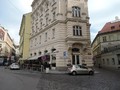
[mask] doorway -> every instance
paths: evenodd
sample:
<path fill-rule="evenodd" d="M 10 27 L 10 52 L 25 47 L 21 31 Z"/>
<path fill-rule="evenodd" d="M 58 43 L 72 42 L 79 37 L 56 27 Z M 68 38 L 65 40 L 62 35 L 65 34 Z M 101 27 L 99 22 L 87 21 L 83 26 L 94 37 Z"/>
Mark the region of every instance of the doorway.
<path fill-rule="evenodd" d="M 72 57 L 72 63 L 73 65 L 80 64 L 80 56 L 77 54 L 73 54 Z"/>

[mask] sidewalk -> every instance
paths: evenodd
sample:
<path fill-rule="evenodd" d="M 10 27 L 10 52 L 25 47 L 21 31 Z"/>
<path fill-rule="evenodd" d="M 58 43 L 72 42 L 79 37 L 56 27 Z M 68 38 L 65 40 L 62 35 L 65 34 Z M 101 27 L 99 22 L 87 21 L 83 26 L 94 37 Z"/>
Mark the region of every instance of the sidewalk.
<path fill-rule="evenodd" d="M 45 73 L 52 74 L 67 74 L 67 71 L 62 71 L 54 70 L 50 70 L 47 72 Z"/>
<path fill-rule="evenodd" d="M 47 72 L 44 73 L 55 74 L 67 74 L 69 72 L 65 71 L 62 71 L 54 70 L 50 70 Z M 97 70 L 96 69 L 94 73 L 96 74 L 101 73 Z"/>

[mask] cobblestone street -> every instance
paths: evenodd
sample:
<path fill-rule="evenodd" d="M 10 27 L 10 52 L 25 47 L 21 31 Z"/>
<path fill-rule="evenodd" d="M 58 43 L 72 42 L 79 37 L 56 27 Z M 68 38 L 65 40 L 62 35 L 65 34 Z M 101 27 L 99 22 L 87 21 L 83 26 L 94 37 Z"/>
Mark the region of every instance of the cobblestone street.
<path fill-rule="evenodd" d="M 67 75 L 53 74 L 41 74 L 41 75 L 38 86 L 39 90 L 120 90 L 120 72 L 110 71 L 109 70 L 97 69 L 98 74 L 97 72 L 94 76 L 84 75 L 71 76 L 66 74 Z"/>
<path fill-rule="evenodd" d="M 0 85 L 1 89 L 0 90 L 8 90 L 9 87 L 9 90 L 120 90 L 120 71 L 116 71 L 101 69 L 96 69 L 95 75 L 92 76 L 88 75 L 80 75 L 74 76 L 62 73 L 47 73 L 49 74 L 38 72 L 40 71 L 24 70 L 14 70 L 4 69 L 4 67 L 1 67 L 0 70 Z M 6 86 L 7 84 L 7 88 Z"/>

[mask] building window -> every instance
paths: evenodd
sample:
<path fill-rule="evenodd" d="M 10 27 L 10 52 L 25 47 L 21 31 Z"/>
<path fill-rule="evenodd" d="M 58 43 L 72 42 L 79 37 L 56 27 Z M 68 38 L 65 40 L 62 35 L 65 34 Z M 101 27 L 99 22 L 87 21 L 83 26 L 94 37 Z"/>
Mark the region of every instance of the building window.
<path fill-rule="evenodd" d="M 107 63 L 109 66 L 109 59 L 107 59 Z"/>
<path fill-rule="evenodd" d="M 72 16 L 75 17 L 80 17 L 80 8 L 76 6 L 73 6 L 72 9 Z"/>
<path fill-rule="evenodd" d="M 42 54 L 40 50 L 39 53 L 40 56 Z"/>
<path fill-rule="evenodd" d="M 103 64 L 105 64 L 105 60 L 103 58 Z"/>
<path fill-rule="evenodd" d="M 53 20 L 55 20 L 55 12 L 53 12 Z"/>
<path fill-rule="evenodd" d="M 55 3 L 55 0 L 52 0 L 52 5 L 56 4 Z"/>
<path fill-rule="evenodd" d="M 112 58 L 112 64 L 115 65 L 115 60 L 116 59 Z"/>
<path fill-rule="evenodd" d="M 111 41 L 115 40 L 112 38 L 115 36 L 111 35 L 109 37 L 110 41 Z"/>
<path fill-rule="evenodd" d="M 79 55 L 72 55 L 72 63 L 73 65 L 78 64 L 80 64 L 80 59 Z"/>
<path fill-rule="evenodd" d="M 56 38 L 55 37 L 55 29 L 52 29 L 52 39 Z"/>
<path fill-rule="evenodd" d="M 73 26 L 73 35 L 76 36 L 82 36 L 82 30 L 80 26 Z"/>
<path fill-rule="evenodd" d="M 36 47 L 37 43 L 37 38 L 35 38 L 35 43 L 34 43 Z"/>
<path fill-rule="evenodd" d="M 40 24 L 41 30 L 42 28 L 42 21 Z"/>
<path fill-rule="evenodd" d="M 40 40 L 39 44 L 41 44 L 41 37 L 40 35 Z"/>
<path fill-rule="evenodd" d="M 117 55 L 118 59 L 118 65 L 120 65 L 120 54 Z"/>
<path fill-rule="evenodd" d="M 117 34 L 117 40 L 120 40 L 120 34 Z"/>
<path fill-rule="evenodd" d="M 48 25 L 48 18 L 46 18 L 46 25 Z"/>
<path fill-rule="evenodd" d="M 105 35 L 103 38 L 103 42 L 106 42 L 107 40 Z"/>
<path fill-rule="evenodd" d="M 48 2 L 46 2 L 45 7 L 46 5 L 46 11 L 48 8 Z"/>
<path fill-rule="evenodd" d="M 115 29 L 115 26 L 111 26 L 111 29 Z"/>
<path fill-rule="evenodd" d="M 36 56 L 36 53 L 34 53 L 34 56 Z"/>
<path fill-rule="evenodd" d="M 0 44 L 0 49 L 2 46 L 2 44 Z"/>
<path fill-rule="evenodd" d="M 47 33 L 45 33 L 45 41 L 47 41 Z"/>
<path fill-rule="evenodd" d="M 48 52 L 48 50 L 46 50 L 45 49 L 44 54 L 47 54 Z"/>
<path fill-rule="evenodd" d="M 80 51 L 79 48 L 74 48 L 73 47 L 72 52 L 79 52 Z"/>

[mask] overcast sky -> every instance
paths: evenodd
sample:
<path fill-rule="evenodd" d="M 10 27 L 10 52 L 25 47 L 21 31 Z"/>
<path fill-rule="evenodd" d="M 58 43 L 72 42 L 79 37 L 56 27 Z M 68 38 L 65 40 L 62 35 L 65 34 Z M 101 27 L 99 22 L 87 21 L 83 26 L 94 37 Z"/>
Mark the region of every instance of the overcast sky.
<path fill-rule="evenodd" d="M 5 27 L 8 31 L 12 39 L 14 39 L 15 43 L 18 44 L 19 44 L 19 34 L 20 26 L 22 18 L 22 15 L 25 13 L 31 12 L 31 4 L 33 0 L 0 0 L 0 24 Z M 101 30 L 104 25 L 106 22 L 114 20 L 116 16 L 120 17 L 120 0 L 88 0 L 88 6 L 90 19 L 91 27 L 90 29 L 91 33 L 91 40 L 93 40 L 99 30 Z"/>

